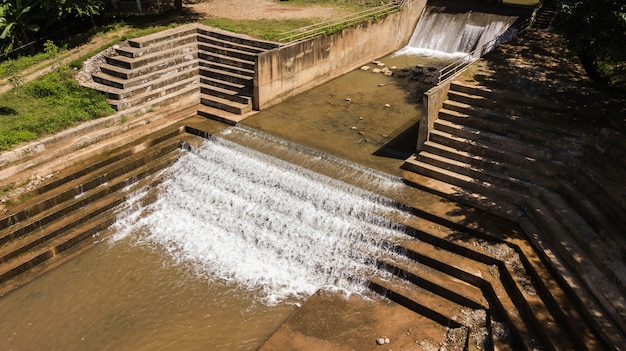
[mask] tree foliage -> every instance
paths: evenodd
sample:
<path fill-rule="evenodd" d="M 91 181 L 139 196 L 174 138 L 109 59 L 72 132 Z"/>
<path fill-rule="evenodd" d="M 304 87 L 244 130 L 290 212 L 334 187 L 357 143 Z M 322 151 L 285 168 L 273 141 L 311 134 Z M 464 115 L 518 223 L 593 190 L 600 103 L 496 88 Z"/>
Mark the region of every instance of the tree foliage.
<path fill-rule="evenodd" d="M 55 20 L 62 20 L 68 17 L 78 18 L 85 17 L 89 17 L 100 14 L 104 10 L 105 4 L 105 0 L 41 0 L 41 9 L 47 13 L 54 15 Z"/>
<path fill-rule="evenodd" d="M 27 42 L 32 38 L 31 34 L 39 31 L 40 27 L 36 22 L 38 18 L 36 11 L 35 2 L 30 0 L 15 0 L 11 1 L 6 1 L 0 4 L 0 42 L 2 51 L 6 52 Z"/>
<path fill-rule="evenodd" d="M 47 32 L 72 24 L 74 20 L 98 15 L 105 10 L 105 0 L 0 0 L 0 51 L 7 52 L 37 39 L 36 35 L 43 33 L 50 34 Z"/>
<path fill-rule="evenodd" d="M 569 41 L 573 49 L 577 51 L 587 69 L 594 76 L 610 84 L 613 76 L 625 72 L 626 52 L 626 7 L 626 2 L 622 0 L 564 0 L 561 5 L 561 11 L 557 23 L 557 28 Z"/>

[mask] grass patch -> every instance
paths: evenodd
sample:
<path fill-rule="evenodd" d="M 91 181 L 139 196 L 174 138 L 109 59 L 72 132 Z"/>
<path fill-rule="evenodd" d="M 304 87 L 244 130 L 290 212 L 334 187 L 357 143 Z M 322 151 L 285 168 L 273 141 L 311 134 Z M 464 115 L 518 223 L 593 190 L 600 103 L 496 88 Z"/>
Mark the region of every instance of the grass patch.
<path fill-rule="evenodd" d="M 21 57 L 13 61 L 13 66 L 19 70 L 23 70 L 28 67 L 29 67 L 46 60 L 50 58 L 50 53 L 42 52 L 35 55 Z M 6 60 L 0 63 L 0 78 L 6 78 L 9 70 L 10 60 Z"/>
<path fill-rule="evenodd" d="M 69 67 L 65 66 L 22 86 L 18 91 L 11 91 L 0 95 L 0 111 L 9 111 L 9 114 L 0 114 L 0 151 L 8 150 L 18 144 L 34 140 L 43 136 L 55 133 L 85 121 L 112 114 L 114 111 L 106 101 L 106 96 L 92 89 L 80 87 L 74 79 Z"/>
<path fill-rule="evenodd" d="M 369 7 L 373 7 L 378 6 L 382 3 L 380 1 L 368 0 L 357 1 L 353 0 L 352 1 L 340 0 L 290 0 L 281 3 L 284 4 L 288 4 L 300 6 L 320 5 L 329 6 L 335 6 L 348 9 L 363 9 Z"/>
<path fill-rule="evenodd" d="M 295 19 L 273 20 L 266 19 L 254 20 L 234 20 L 222 18 L 210 18 L 199 20 L 200 23 L 225 30 L 243 34 L 266 40 L 277 40 L 280 34 L 284 32 L 311 25 L 319 21 L 315 19 Z"/>

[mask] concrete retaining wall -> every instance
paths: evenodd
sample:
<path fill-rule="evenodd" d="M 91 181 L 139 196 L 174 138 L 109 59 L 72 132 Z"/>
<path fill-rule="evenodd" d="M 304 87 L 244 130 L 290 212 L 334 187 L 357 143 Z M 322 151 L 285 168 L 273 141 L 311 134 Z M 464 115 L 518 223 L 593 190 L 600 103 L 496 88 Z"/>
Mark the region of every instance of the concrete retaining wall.
<path fill-rule="evenodd" d="M 418 136 L 416 149 L 417 153 L 421 150 L 424 144 L 428 139 L 431 130 L 433 130 L 435 120 L 438 118 L 438 113 L 446 99 L 451 83 L 455 79 L 449 79 L 430 89 L 424 93 L 422 104 L 422 115 L 419 126 Z"/>
<path fill-rule="evenodd" d="M 406 45 L 410 39 L 420 15 L 426 4 L 426 0 L 407 0 L 401 11 L 388 15 L 382 19 L 366 22 L 330 35 L 321 35 L 308 40 L 287 45 L 260 54 L 257 58 L 254 93 L 254 109 L 262 110 L 344 74 L 358 67 L 395 51 Z"/>

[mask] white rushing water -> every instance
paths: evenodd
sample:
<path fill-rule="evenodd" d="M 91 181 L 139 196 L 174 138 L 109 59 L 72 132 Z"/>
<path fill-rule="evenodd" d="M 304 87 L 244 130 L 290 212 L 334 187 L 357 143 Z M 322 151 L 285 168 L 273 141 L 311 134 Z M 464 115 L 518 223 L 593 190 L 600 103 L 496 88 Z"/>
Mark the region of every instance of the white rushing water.
<path fill-rule="evenodd" d="M 485 48 L 484 54 L 497 45 L 498 37 L 502 42 L 514 34 L 509 29 L 516 18 L 511 16 L 506 16 L 477 12 L 453 13 L 438 12 L 435 8 L 427 7 L 424 13 L 418 22 L 408 45 L 394 54 L 399 55 L 416 55 L 434 57 L 460 58 L 476 49 Z"/>
<path fill-rule="evenodd" d="M 131 235 L 139 244 L 154 245 L 169 253 L 179 264 L 187 265 L 200 276 L 207 279 L 220 279 L 238 284 L 259 293 L 262 300 L 271 305 L 289 298 L 306 298 L 321 288 L 342 290 L 351 293 L 362 293 L 365 288 L 362 279 L 353 279 L 377 273 L 373 258 L 384 249 L 384 239 L 404 235 L 385 215 L 397 210 L 381 197 L 333 179 L 220 139 L 212 139 L 182 156 L 168 171 L 171 175 L 160 185 L 158 200 L 143 208 L 139 205 L 145 193 L 138 193 L 119 217 L 114 241 Z"/>

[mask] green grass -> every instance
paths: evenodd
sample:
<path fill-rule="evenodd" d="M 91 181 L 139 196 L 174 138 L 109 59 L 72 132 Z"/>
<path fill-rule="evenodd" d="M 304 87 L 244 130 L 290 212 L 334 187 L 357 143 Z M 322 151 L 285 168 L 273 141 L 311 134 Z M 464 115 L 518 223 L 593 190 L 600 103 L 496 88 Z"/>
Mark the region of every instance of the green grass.
<path fill-rule="evenodd" d="M 235 20 L 220 18 L 211 18 L 200 20 L 200 23 L 210 26 L 226 30 L 251 36 L 252 37 L 268 40 L 277 40 L 280 34 L 284 32 L 311 25 L 319 21 L 314 19 L 296 19 L 274 20 L 265 19 L 255 20 Z"/>
<path fill-rule="evenodd" d="M 104 95 L 92 89 L 80 87 L 73 78 L 69 67 L 65 66 L 59 69 L 22 86 L 16 91 L 11 91 L 0 95 L 0 151 L 8 150 L 20 143 L 31 141 L 46 135 L 52 134 L 73 126 L 85 121 L 108 115 L 114 112 L 108 104 Z"/>

